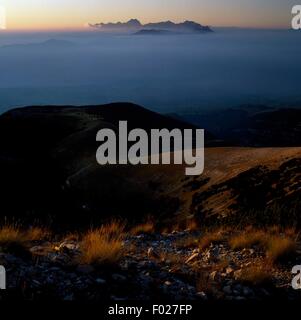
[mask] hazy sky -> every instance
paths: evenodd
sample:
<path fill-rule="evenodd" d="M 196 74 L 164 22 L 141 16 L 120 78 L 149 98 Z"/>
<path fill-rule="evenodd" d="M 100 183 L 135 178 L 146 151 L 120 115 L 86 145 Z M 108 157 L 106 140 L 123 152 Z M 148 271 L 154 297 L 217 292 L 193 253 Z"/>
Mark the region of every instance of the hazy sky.
<path fill-rule="evenodd" d="M 24 29 L 64 29 L 69 28 L 78 29 L 83 28 L 86 23 L 91 22 L 125 21 L 131 18 L 137 18 L 144 22 L 163 20 L 169 20 L 180 21 L 188 19 L 197 21 L 203 24 L 214 26 L 221 26 L 289 28 L 291 23 L 291 9 L 293 5 L 298 4 L 298 0 L 0 0 L 0 5 L 5 6 L 7 14 L 7 30 Z"/>

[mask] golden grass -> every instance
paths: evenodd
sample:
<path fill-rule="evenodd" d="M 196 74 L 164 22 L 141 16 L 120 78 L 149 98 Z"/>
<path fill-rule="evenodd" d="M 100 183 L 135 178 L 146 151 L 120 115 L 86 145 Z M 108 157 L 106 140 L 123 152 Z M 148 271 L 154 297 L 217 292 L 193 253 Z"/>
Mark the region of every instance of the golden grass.
<path fill-rule="evenodd" d="M 130 234 L 135 235 L 133 236 L 144 234 L 149 234 L 154 233 L 155 229 L 154 223 L 150 221 L 148 221 L 146 222 L 138 225 L 134 227 L 130 230 Z"/>
<path fill-rule="evenodd" d="M 267 239 L 267 235 L 264 231 L 258 230 L 253 230 L 242 233 L 241 233 L 230 238 L 229 243 L 232 249 L 235 250 L 240 249 L 249 248 L 255 245 L 260 245 L 264 247 L 266 243 Z"/>
<path fill-rule="evenodd" d="M 199 250 L 204 250 L 208 248 L 211 244 L 215 244 L 223 242 L 225 238 L 225 231 L 221 229 L 216 231 L 206 233 L 199 241 L 198 246 L 201 249 Z"/>
<path fill-rule="evenodd" d="M 297 245 L 295 240 L 289 237 L 283 236 L 284 237 L 278 236 L 273 236 L 271 237 L 270 237 L 267 243 L 266 255 L 269 260 L 273 263 L 281 261 L 292 256 L 296 251 Z"/>
<path fill-rule="evenodd" d="M 25 240 L 24 234 L 17 226 L 11 225 L 5 225 L 0 228 L 0 245 L 6 245 L 14 243 L 23 243 Z"/>
<path fill-rule="evenodd" d="M 262 285 L 271 281 L 271 274 L 267 271 L 263 265 L 256 264 L 258 265 L 253 265 L 249 267 L 247 267 L 243 269 L 241 274 L 238 278 L 240 281 L 252 284 L 253 285 Z"/>
<path fill-rule="evenodd" d="M 4 246 L 6 245 L 15 244 L 24 245 L 28 242 L 40 240 L 42 240 L 50 236 L 50 232 L 47 229 L 38 227 L 31 227 L 30 229 L 26 230 L 22 230 L 19 226 L 11 224 L 12 225 L 7 224 L 1 227 L 0 228 L 0 245 Z"/>
<path fill-rule="evenodd" d="M 107 234 L 109 238 L 113 238 L 113 239 L 117 238 L 121 238 L 124 237 L 124 233 L 126 225 L 124 222 L 118 220 L 114 220 L 109 223 L 108 223 L 97 229 L 98 230 L 102 233 L 103 233 Z"/>
<path fill-rule="evenodd" d="M 256 245 L 260 246 L 266 252 L 266 256 L 270 262 L 274 263 L 289 257 L 296 251 L 296 241 L 297 237 L 296 234 L 296 230 L 292 228 L 281 231 L 279 227 L 275 226 L 265 230 L 255 230 L 251 229 L 244 233 L 240 233 L 233 236 L 229 240 L 230 247 L 234 250 L 248 248 L 252 247 Z"/>
<path fill-rule="evenodd" d="M 216 244 L 224 241 L 225 237 L 225 232 L 222 228 L 218 230 L 212 231 L 211 232 L 207 232 L 202 236 L 201 237 L 194 235 L 189 236 L 183 239 L 181 239 L 176 242 L 175 241 L 175 246 L 181 248 L 199 248 L 200 250 L 204 250 L 208 248 L 211 244 Z"/>
<path fill-rule="evenodd" d="M 81 264 L 89 264 L 107 266 L 112 266 L 117 265 L 124 253 L 123 248 L 122 242 L 124 238 L 124 225 L 119 223 L 113 222 L 113 223 L 106 225 L 94 230 L 89 231 L 88 233 L 83 236 L 81 243 L 81 249 L 82 253 L 80 257 L 78 262 Z"/>
<path fill-rule="evenodd" d="M 32 227 L 25 231 L 25 235 L 26 241 L 38 241 L 46 239 L 50 237 L 51 236 L 51 232 L 48 229 L 39 227 Z"/>
<path fill-rule="evenodd" d="M 299 235 L 298 230 L 297 232 L 296 228 L 292 227 L 290 228 L 286 228 L 284 231 L 285 236 L 292 238 L 295 238 L 297 241 L 297 239 Z"/>

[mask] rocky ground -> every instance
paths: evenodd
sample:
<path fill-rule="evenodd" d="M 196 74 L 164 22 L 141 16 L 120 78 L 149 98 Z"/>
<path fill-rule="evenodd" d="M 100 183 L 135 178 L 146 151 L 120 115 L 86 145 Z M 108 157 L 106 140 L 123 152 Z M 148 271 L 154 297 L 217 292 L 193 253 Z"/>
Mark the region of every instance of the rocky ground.
<path fill-rule="evenodd" d="M 0 299 L 11 299 L 39 300 L 48 299 L 73 301 L 74 300 L 94 301 L 103 300 L 148 300 L 152 299 L 193 300 L 207 301 L 216 299 L 223 300 L 258 300 L 279 298 L 290 299 L 301 299 L 300 291 L 293 290 L 291 286 L 292 277 L 291 270 L 294 265 L 301 264 L 301 256 L 296 256 L 282 264 L 272 266 L 268 269 L 269 275 L 259 281 L 251 283 L 243 279 L 242 275 L 244 271 L 258 263 L 264 263 L 264 253 L 257 247 L 239 250 L 232 250 L 226 242 L 211 244 L 204 250 L 185 245 L 192 239 L 199 237 L 199 232 L 186 231 L 174 232 L 166 234 L 143 234 L 136 236 L 128 236 L 124 241 L 123 245 L 125 254 L 118 265 L 109 267 L 75 264 L 75 259 L 80 253 L 80 244 L 75 240 L 70 240 L 46 242 L 37 241 L 26 251 L 16 250 L 12 253 L 0 253 L 0 264 L 5 266 L 7 274 L 7 290 L 0 291 Z"/>

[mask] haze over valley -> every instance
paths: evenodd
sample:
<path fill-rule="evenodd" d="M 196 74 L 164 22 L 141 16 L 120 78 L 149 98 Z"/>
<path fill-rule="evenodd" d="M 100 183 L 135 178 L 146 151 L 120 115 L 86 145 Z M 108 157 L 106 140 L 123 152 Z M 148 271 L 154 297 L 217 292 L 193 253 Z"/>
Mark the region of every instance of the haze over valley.
<path fill-rule="evenodd" d="M 176 112 L 181 113 L 194 112 L 235 106 L 243 104 L 256 104 L 285 105 L 297 106 L 301 100 L 300 95 L 301 80 L 299 76 L 301 69 L 299 58 L 301 53 L 300 40 L 300 33 L 286 30 L 257 30 L 212 28 L 214 32 L 181 35 L 162 32 L 150 34 L 109 34 L 91 28 L 84 32 L 62 33 L 49 32 L 25 33 L 2 32 L 0 39 L 0 113 L 17 106 L 58 104 L 63 105 L 69 104 L 76 105 L 97 104 L 121 101 L 127 101 L 140 104 L 153 110 L 165 113 Z"/>

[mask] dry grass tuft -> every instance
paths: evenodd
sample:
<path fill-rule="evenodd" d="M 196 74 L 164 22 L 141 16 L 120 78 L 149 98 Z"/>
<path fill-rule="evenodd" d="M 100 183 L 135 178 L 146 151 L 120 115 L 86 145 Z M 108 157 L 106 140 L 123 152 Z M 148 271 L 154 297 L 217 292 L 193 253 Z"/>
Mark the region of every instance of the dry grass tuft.
<path fill-rule="evenodd" d="M 253 246 L 257 245 L 261 247 L 266 251 L 266 255 L 270 263 L 278 262 L 290 257 L 295 253 L 296 249 L 296 240 L 297 238 L 295 229 L 285 229 L 282 234 L 279 227 L 275 226 L 270 228 L 267 230 L 249 230 L 245 233 L 241 233 L 236 235 L 229 239 L 229 243 L 232 249 L 236 250 L 239 249 L 249 248 Z"/>
<path fill-rule="evenodd" d="M 21 229 L 18 225 L 14 224 L 6 224 L 0 227 L 0 246 L 3 251 L 20 256 L 26 257 L 30 257 L 30 252 L 29 248 L 32 246 L 32 242 L 45 239 L 45 238 L 50 236 L 50 232 L 48 230 L 37 227 L 33 227 L 27 230 Z"/>
<path fill-rule="evenodd" d="M 296 241 L 293 239 L 289 237 L 283 236 L 284 237 L 278 236 L 273 236 L 269 238 L 267 245 L 266 255 L 270 262 L 274 263 L 279 262 L 291 257 L 296 252 L 297 246 Z"/>
<path fill-rule="evenodd" d="M 28 242 L 46 239 L 50 236 L 50 231 L 45 228 L 35 227 L 31 227 L 31 228 L 27 230 L 23 230 L 17 225 L 12 225 L 7 224 L 1 227 L 0 228 L 0 245 L 4 246 L 6 245 L 15 244 L 24 245 Z"/>
<path fill-rule="evenodd" d="M 194 219 L 187 219 L 177 222 L 177 223 L 164 228 L 161 232 L 163 234 L 168 234 L 174 231 L 178 232 L 185 231 L 189 231 L 191 232 L 196 231 L 200 231 L 200 227 L 198 222 Z"/>
<path fill-rule="evenodd" d="M 144 234 L 150 234 L 154 233 L 155 229 L 154 223 L 150 221 L 148 221 L 146 222 L 138 225 L 134 227 L 130 230 L 130 234 L 135 235 L 133 236 Z"/>
<path fill-rule="evenodd" d="M 126 227 L 126 223 L 119 220 L 114 220 L 104 225 L 97 230 L 101 230 L 100 231 L 107 234 L 109 238 L 119 238 L 124 236 L 125 229 Z"/>
<path fill-rule="evenodd" d="M 50 237 L 51 237 L 51 233 L 48 229 L 39 227 L 32 227 L 26 231 L 25 232 L 24 236 L 27 242 L 28 241 L 39 241 L 47 239 Z"/>
<path fill-rule="evenodd" d="M 245 233 L 241 233 L 232 237 L 229 241 L 229 243 L 232 249 L 235 250 L 239 249 L 250 248 L 255 245 L 260 245 L 264 247 L 265 247 L 267 239 L 267 236 L 265 232 L 260 230 L 250 230 Z"/>
<path fill-rule="evenodd" d="M 92 230 L 83 236 L 81 244 L 81 248 L 82 254 L 80 257 L 78 262 L 81 264 L 90 264 L 106 266 L 112 266 L 117 265 L 123 255 L 123 244 L 122 244 L 124 237 L 124 225 L 114 222 L 110 224 L 105 225 L 98 229 Z"/>
<path fill-rule="evenodd" d="M 4 246 L 12 244 L 17 244 L 24 243 L 25 241 L 24 233 L 15 225 L 5 225 L 0 228 L 0 245 Z"/>
<path fill-rule="evenodd" d="M 290 228 L 286 228 L 284 231 L 285 236 L 292 238 L 293 238 L 297 239 L 299 235 L 297 230 L 295 229 L 297 228 L 292 227 Z"/>
<path fill-rule="evenodd" d="M 221 229 L 216 231 L 206 233 L 199 241 L 198 247 L 199 245 L 200 250 L 204 250 L 208 248 L 211 244 L 215 244 L 223 242 L 225 238 L 225 231 Z"/>
<path fill-rule="evenodd" d="M 257 264 L 243 269 L 241 275 L 239 276 L 239 280 L 256 286 L 263 285 L 269 283 L 271 280 L 271 274 L 264 267 L 264 266 Z"/>
<path fill-rule="evenodd" d="M 201 237 L 193 235 L 192 235 L 184 239 L 182 239 L 178 240 L 175 244 L 176 247 L 183 248 L 199 248 L 200 250 L 204 250 L 208 248 L 212 244 L 216 244 L 224 241 L 225 237 L 224 232 L 223 230 L 217 230 L 219 231 L 208 232 Z"/>

